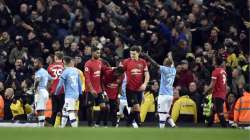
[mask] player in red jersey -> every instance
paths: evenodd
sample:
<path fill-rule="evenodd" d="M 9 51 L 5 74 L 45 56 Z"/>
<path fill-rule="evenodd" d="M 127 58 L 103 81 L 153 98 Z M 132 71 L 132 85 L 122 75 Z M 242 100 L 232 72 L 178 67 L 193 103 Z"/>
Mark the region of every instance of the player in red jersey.
<path fill-rule="evenodd" d="M 116 126 L 117 117 L 118 107 L 118 95 L 121 90 L 121 87 L 123 78 L 123 74 L 124 72 L 122 67 L 118 67 L 114 69 L 109 69 L 105 71 L 104 72 L 104 76 L 103 80 L 104 90 L 107 94 L 108 98 L 108 103 L 110 114 L 112 125 L 112 126 Z"/>
<path fill-rule="evenodd" d="M 205 92 L 207 93 L 208 91 L 212 90 L 213 106 L 213 110 L 211 114 L 210 118 L 208 122 L 208 126 L 212 126 L 214 117 L 214 115 L 216 112 L 219 116 L 220 122 L 222 127 L 227 127 L 227 123 L 224 117 L 223 110 L 223 106 L 227 92 L 227 75 L 223 65 L 224 63 L 222 62 L 224 62 L 222 57 L 216 56 L 213 61 L 215 68 L 212 73 L 212 77 L 211 82 L 209 86 L 206 90 Z"/>
<path fill-rule="evenodd" d="M 58 96 L 54 95 L 57 85 L 59 81 L 59 78 L 62 73 L 64 68 L 63 59 L 63 53 L 61 52 L 55 52 L 54 61 L 54 63 L 50 64 L 47 69 L 49 74 L 50 74 L 53 79 L 54 79 L 51 88 L 49 90 L 50 95 L 51 93 L 52 101 L 52 113 L 51 122 L 54 126 L 55 122 L 56 116 L 60 117 L 61 116 L 61 112 L 64 104 L 64 99 L 63 88 L 60 95 Z"/>
<path fill-rule="evenodd" d="M 91 126 L 92 124 L 92 117 L 93 107 L 94 105 L 98 106 L 99 104 L 100 108 L 100 112 L 97 118 L 97 120 L 95 126 L 97 126 L 97 128 L 100 124 L 100 122 L 107 113 L 106 102 L 105 96 L 102 88 L 101 79 L 102 72 L 107 68 L 103 63 L 100 57 L 101 53 L 101 51 L 99 48 L 93 47 L 91 49 L 92 54 L 92 58 L 85 63 L 84 73 L 85 77 L 85 81 L 86 89 L 85 88 L 87 99 L 87 104 L 88 108 L 87 112 L 88 120 L 88 125 Z M 104 126 L 108 125 L 107 124 L 107 122 L 105 119 L 104 121 Z"/>
<path fill-rule="evenodd" d="M 126 73 L 127 77 L 126 96 L 127 96 L 128 106 L 132 108 L 129 117 L 129 124 L 133 124 L 132 123 L 134 119 L 137 124 L 132 126 L 136 127 L 141 125 L 140 114 L 140 106 L 142 99 L 143 94 L 141 93 L 145 90 L 150 77 L 149 76 L 148 68 L 145 60 L 140 58 L 139 57 L 139 56 L 141 52 L 141 47 L 139 46 L 132 46 L 130 49 L 130 58 L 123 60 L 123 63 L 122 61 L 121 65 Z"/>

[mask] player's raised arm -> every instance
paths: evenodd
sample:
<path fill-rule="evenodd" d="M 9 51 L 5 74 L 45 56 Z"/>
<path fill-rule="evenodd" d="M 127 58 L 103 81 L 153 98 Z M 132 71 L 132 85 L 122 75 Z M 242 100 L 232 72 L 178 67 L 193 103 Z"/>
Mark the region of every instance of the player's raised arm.
<path fill-rule="evenodd" d="M 160 65 L 153 59 L 147 54 L 145 53 L 141 53 L 141 57 L 142 56 L 146 58 L 150 61 L 152 65 L 157 66 L 155 67 L 160 68 Z"/>
<path fill-rule="evenodd" d="M 172 63 L 171 67 L 174 67 L 174 63 L 172 55 L 172 52 L 170 52 L 169 51 L 168 56 L 169 59 Z"/>

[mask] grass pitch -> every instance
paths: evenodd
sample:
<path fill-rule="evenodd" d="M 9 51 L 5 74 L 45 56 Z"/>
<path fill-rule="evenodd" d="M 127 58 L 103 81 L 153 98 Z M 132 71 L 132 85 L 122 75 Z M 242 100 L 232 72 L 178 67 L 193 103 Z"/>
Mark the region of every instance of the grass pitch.
<path fill-rule="evenodd" d="M 250 140 L 250 130 L 234 129 L 207 128 L 173 128 L 175 129 L 167 128 L 163 129 L 155 128 L 141 128 L 137 129 L 129 128 L 93 128 L 82 127 L 78 128 L 66 128 L 62 129 L 58 128 L 0 128 L 0 136 L 1 140 L 61 140 Z"/>

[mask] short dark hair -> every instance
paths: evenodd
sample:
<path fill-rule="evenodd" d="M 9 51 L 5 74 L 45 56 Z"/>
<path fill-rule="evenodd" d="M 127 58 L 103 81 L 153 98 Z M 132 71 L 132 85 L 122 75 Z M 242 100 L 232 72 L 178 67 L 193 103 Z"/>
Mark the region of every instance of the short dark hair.
<path fill-rule="evenodd" d="M 133 45 L 130 49 L 130 51 L 135 51 L 139 53 L 140 53 L 142 49 L 141 46 Z"/>
<path fill-rule="evenodd" d="M 91 50 L 92 53 L 97 51 L 101 49 L 100 48 L 93 46 L 92 45 Z"/>
<path fill-rule="evenodd" d="M 63 59 L 63 55 L 64 56 L 63 52 L 59 51 L 57 51 L 56 50 L 55 55 L 58 59 Z"/>
<path fill-rule="evenodd" d="M 220 55 L 216 55 L 218 56 L 215 56 L 215 61 L 218 66 L 222 65 L 224 61 L 223 58 L 224 57 Z"/>
<path fill-rule="evenodd" d="M 64 64 L 66 64 L 66 65 L 70 64 L 70 63 L 72 60 L 73 59 L 69 56 L 64 56 L 63 59 Z"/>
<path fill-rule="evenodd" d="M 39 57 L 35 59 L 41 64 L 44 65 L 44 59 L 41 57 Z"/>
<path fill-rule="evenodd" d="M 184 87 L 185 88 L 181 88 L 180 92 L 180 96 L 183 96 L 188 95 L 188 89 Z"/>
<path fill-rule="evenodd" d="M 250 93 L 250 84 L 245 84 L 244 86 L 244 90 L 249 93 Z"/>

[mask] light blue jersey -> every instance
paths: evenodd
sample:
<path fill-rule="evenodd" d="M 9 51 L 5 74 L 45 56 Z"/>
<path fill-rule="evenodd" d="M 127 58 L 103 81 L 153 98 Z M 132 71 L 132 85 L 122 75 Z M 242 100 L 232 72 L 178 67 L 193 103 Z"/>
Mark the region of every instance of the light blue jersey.
<path fill-rule="evenodd" d="M 38 86 L 38 90 L 41 89 L 47 89 L 47 85 L 49 80 L 52 80 L 52 78 L 48 72 L 48 71 L 43 68 L 40 68 L 37 72 L 36 70 L 35 76 L 35 80 L 36 78 L 39 82 Z"/>
<path fill-rule="evenodd" d="M 161 76 L 160 87 L 159 94 L 162 95 L 168 95 L 173 96 L 173 84 L 175 79 L 176 73 L 176 69 L 173 67 L 160 66 L 160 72 Z"/>
<path fill-rule="evenodd" d="M 59 83 L 57 86 L 55 94 L 56 95 L 60 92 L 60 88 L 61 90 L 62 86 L 64 86 L 65 98 L 78 99 L 80 93 L 81 95 L 82 91 L 82 84 L 80 78 L 79 73 L 77 69 L 72 67 L 66 67 L 63 72 L 60 78 Z"/>
<path fill-rule="evenodd" d="M 126 97 L 126 90 L 127 78 L 126 74 L 124 74 L 124 78 L 122 82 L 122 89 L 120 99 L 124 100 L 128 99 Z"/>

